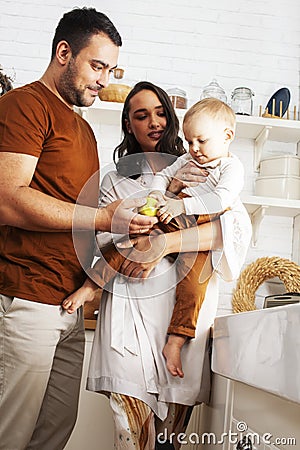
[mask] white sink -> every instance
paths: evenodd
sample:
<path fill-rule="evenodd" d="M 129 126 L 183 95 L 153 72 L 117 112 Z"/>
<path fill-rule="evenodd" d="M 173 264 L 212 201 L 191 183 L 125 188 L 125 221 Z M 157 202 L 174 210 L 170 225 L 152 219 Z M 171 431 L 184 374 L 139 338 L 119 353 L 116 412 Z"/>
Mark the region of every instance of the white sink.
<path fill-rule="evenodd" d="M 239 381 L 272 393 L 300 404 L 300 304 L 296 304 L 222 316 L 215 318 L 213 330 L 213 347 L 212 368 L 214 372 L 231 379 Z"/>

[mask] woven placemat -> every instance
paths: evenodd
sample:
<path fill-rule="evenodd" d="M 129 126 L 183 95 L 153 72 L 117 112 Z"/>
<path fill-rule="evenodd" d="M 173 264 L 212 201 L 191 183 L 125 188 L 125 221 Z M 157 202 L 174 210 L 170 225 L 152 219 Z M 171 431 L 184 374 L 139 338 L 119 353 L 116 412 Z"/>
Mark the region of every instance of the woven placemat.
<path fill-rule="evenodd" d="M 233 312 L 235 313 L 254 310 L 256 309 L 255 300 L 255 294 L 258 288 L 265 280 L 277 277 L 284 283 L 287 292 L 300 292 L 300 266 L 288 259 L 278 257 L 263 257 L 258 259 L 247 266 L 241 273 L 232 297 L 232 304 Z"/>

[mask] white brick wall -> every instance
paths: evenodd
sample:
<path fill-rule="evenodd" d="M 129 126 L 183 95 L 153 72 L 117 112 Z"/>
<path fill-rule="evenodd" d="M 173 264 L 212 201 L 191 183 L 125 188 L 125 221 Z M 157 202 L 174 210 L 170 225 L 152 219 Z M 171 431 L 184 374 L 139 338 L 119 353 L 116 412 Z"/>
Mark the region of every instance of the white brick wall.
<path fill-rule="evenodd" d="M 50 59 L 51 43 L 55 27 L 62 14 L 75 6 L 93 6 L 107 14 L 115 24 L 123 38 L 123 46 L 120 54 L 119 65 L 125 68 L 126 81 L 131 84 L 142 79 L 147 79 L 166 88 L 177 86 L 186 90 L 190 105 L 200 98 L 202 87 L 215 78 L 225 88 L 228 98 L 236 86 L 248 86 L 255 92 L 254 103 L 254 114 L 258 115 L 259 105 L 265 106 L 272 93 L 284 85 L 291 90 L 291 107 L 299 105 L 299 80 L 300 4 L 298 0 L 229 0 L 189 0 L 189 7 L 184 6 L 182 0 L 154 0 L 150 2 L 143 0 L 96 0 L 92 5 L 81 1 L 67 0 L 46 0 L 43 6 L 36 0 L 20 0 L 16 2 L 0 0 L 0 63 L 8 75 L 16 72 L 15 87 L 39 78 L 44 71 Z M 257 248 L 249 250 L 247 263 L 261 256 L 279 255 L 290 259 L 292 236 L 287 230 L 292 228 L 292 220 L 287 218 L 269 217 L 263 221 Z M 106 163 L 111 161 L 112 150 L 118 142 L 120 133 L 118 127 L 94 124 L 94 129 L 99 139 L 101 159 Z M 252 172 L 253 141 L 238 138 L 233 145 L 233 150 L 237 152 L 248 169 L 246 176 L 245 191 L 252 193 L 255 176 Z M 284 144 L 268 143 L 266 153 L 286 151 L 295 153 L 294 146 Z M 221 301 L 228 306 L 233 284 L 221 284 Z"/>
<path fill-rule="evenodd" d="M 134 82 L 141 79 L 148 79 L 165 87 L 177 85 L 187 91 L 191 104 L 199 98 L 203 87 L 215 76 L 229 95 L 236 86 L 243 85 L 251 87 L 255 93 L 255 109 L 257 113 L 259 104 L 265 105 L 268 98 L 279 87 L 286 86 L 291 90 L 292 96 L 291 104 L 298 106 L 299 88 L 300 3 L 296 0 L 272 0 L 258 1 L 240 0 L 190 1 L 188 9 L 180 0 L 147 1 L 143 0 L 95 0 L 93 6 L 106 13 L 116 25 L 124 39 L 119 64 L 125 67 L 127 80 Z M 83 6 L 86 2 L 70 0 L 49 1 L 43 6 L 36 0 L 21 0 L 17 3 L 10 1 L 0 0 L 0 64 L 9 71 L 14 67 L 16 74 L 16 87 L 39 77 L 44 70 L 49 60 L 52 36 L 58 20 L 64 12 L 76 6 Z"/>

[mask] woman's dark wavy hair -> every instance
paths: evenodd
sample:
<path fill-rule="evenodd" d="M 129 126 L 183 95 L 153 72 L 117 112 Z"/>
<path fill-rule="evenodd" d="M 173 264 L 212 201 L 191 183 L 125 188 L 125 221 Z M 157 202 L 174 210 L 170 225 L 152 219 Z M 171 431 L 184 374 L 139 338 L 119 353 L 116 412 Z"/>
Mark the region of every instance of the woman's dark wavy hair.
<path fill-rule="evenodd" d="M 107 35 L 116 46 L 121 47 L 122 43 L 121 37 L 114 25 L 108 17 L 94 8 L 82 7 L 84 8 L 76 8 L 64 14 L 57 26 L 52 43 L 51 61 L 54 57 L 56 52 L 57 44 L 63 40 L 67 41 L 71 49 L 73 57 L 76 57 L 83 48 L 87 47 L 92 36 L 101 33 Z"/>
<path fill-rule="evenodd" d="M 147 81 L 142 81 L 137 83 L 129 93 L 124 103 L 121 122 L 123 138 L 122 142 L 115 148 L 113 157 L 118 173 L 126 177 L 137 178 L 141 173 L 140 165 L 144 158 L 143 151 L 133 133 L 129 133 L 125 121 L 129 121 L 130 101 L 136 94 L 144 90 L 148 90 L 154 92 L 162 104 L 166 118 L 166 127 L 162 136 L 155 148 L 156 152 L 164 153 L 176 156 L 180 156 L 187 152 L 184 148 L 182 139 L 178 136 L 179 128 L 179 122 L 172 104 L 168 95 L 163 89 Z M 137 155 L 134 159 L 129 155 Z"/>

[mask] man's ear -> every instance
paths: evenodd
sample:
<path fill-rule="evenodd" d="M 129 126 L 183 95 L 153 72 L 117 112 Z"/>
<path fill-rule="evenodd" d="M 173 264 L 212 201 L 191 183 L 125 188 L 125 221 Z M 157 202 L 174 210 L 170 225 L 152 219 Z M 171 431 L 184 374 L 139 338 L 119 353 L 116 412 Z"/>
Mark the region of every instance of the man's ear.
<path fill-rule="evenodd" d="M 65 65 L 69 60 L 72 55 L 71 49 L 67 41 L 61 41 L 57 44 L 56 51 L 56 57 L 58 61 L 59 61 L 61 65 Z"/>

